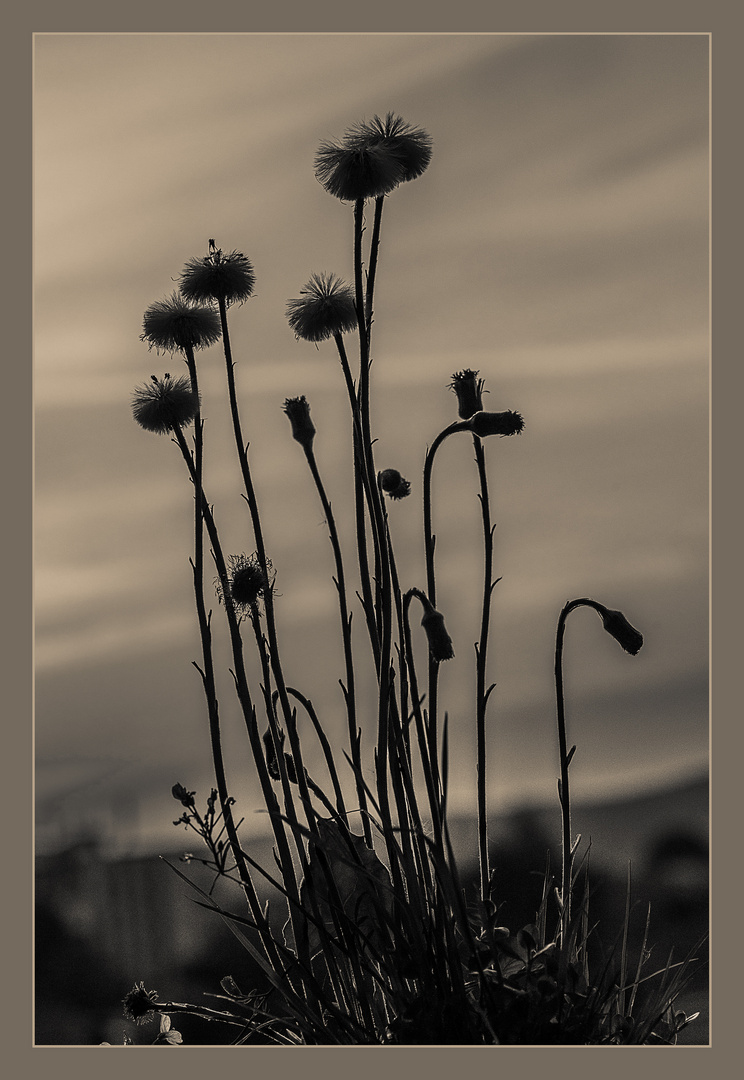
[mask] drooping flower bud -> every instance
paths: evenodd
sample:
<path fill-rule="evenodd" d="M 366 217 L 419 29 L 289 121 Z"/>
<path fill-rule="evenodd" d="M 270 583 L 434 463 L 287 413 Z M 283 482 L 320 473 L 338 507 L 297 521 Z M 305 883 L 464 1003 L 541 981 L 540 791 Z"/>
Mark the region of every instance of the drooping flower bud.
<path fill-rule="evenodd" d="M 236 302 L 242 302 L 252 296 L 255 283 L 255 271 L 249 259 L 242 252 L 234 251 L 226 255 L 210 241 L 210 252 L 206 257 L 190 259 L 182 272 L 179 285 L 181 295 L 186 299 L 193 302 L 206 302 L 223 300 L 227 306 Z"/>
<path fill-rule="evenodd" d="M 477 436 L 482 437 L 493 435 L 508 436 L 521 433 L 524 427 L 523 417 L 517 412 L 508 410 L 503 412 L 491 412 L 479 411 L 470 417 L 467 425 Z"/>
<path fill-rule="evenodd" d="M 397 470 L 393 469 L 384 469 L 378 475 L 380 485 L 383 491 L 393 500 L 399 500 L 406 497 L 410 494 L 411 486 L 409 481 L 405 480 Z"/>
<path fill-rule="evenodd" d="M 620 611 L 608 609 L 599 604 L 597 609 L 606 631 L 621 645 L 623 649 L 631 655 L 636 655 L 642 647 L 644 639 L 641 633 L 633 627 Z"/>
<path fill-rule="evenodd" d="M 313 274 L 309 281 L 300 291 L 300 298 L 287 301 L 286 313 L 289 324 L 296 337 L 316 343 L 357 328 L 356 307 L 352 290 L 342 279 L 333 274 Z"/>
<path fill-rule="evenodd" d="M 477 378 L 478 372 L 470 369 L 466 369 L 453 374 L 450 387 L 457 396 L 458 404 L 458 414 L 462 420 L 469 420 L 475 413 L 483 410 L 482 395 L 484 380 Z"/>
<path fill-rule="evenodd" d="M 310 417 L 310 407 L 304 395 L 291 399 L 286 399 L 283 408 L 290 421 L 291 425 L 293 438 L 306 450 L 311 450 L 316 430 Z"/>
<path fill-rule="evenodd" d="M 425 595 L 416 590 L 424 608 L 424 613 L 421 624 L 426 633 L 431 657 L 437 664 L 455 657 L 451 639 L 446 629 L 443 616 L 431 603 Z"/>
<path fill-rule="evenodd" d="M 194 419 L 198 410 L 198 397 L 194 393 L 189 379 L 185 377 L 173 378 L 167 373 L 161 381 L 153 375 L 150 383 L 136 388 L 132 396 L 132 410 L 135 421 L 145 430 L 160 434 L 188 426 Z"/>
<path fill-rule="evenodd" d="M 215 343 L 221 337 L 221 324 L 219 314 L 211 307 L 192 304 L 174 292 L 169 298 L 154 303 L 145 312 L 141 339 L 156 349 L 171 352 L 175 350 L 200 349 Z"/>

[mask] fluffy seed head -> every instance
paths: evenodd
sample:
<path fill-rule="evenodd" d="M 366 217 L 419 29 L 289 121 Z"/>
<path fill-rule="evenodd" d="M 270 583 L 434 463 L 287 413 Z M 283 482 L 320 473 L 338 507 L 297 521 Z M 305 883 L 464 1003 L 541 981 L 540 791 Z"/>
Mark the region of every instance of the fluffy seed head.
<path fill-rule="evenodd" d="M 401 181 L 409 181 L 417 178 L 425 171 L 430 162 L 432 154 L 432 139 L 424 129 L 415 127 L 396 114 L 390 112 L 382 119 L 376 115 L 369 121 L 363 121 L 354 125 L 347 131 L 344 142 L 348 146 L 370 147 L 380 146 L 400 163 L 402 172 Z"/>
<path fill-rule="evenodd" d="M 243 613 L 252 611 L 270 586 L 259 561 L 258 557 L 255 553 L 249 557 L 243 554 L 228 556 L 228 586 L 231 599 L 236 610 Z M 215 585 L 219 600 L 224 601 L 223 587 L 219 581 Z"/>
<path fill-rule="evenodd" d="M 381 142 L 355 142 L 345 140 L 341 142 L 327 141 L 320 145 L 315 158 L 315 176 L 329 193 L 343 201 L 365 200 L 388 194 L 405 179 L 405 171 L 400 159 Z"/>
<path fill-rule="evenodd" d="M 194 304 L 188 301 L 174 292 L 170 297 L 154 303 L 146 310 L 143 321 L 143 332 L 140 338 L 152 348 L 169 352 L 203 348 L 215 343 L 221 337 L 221 326 L 219 314 L 210 307 Z"/>
<path fill-rule="evenodd" d="M 160 434 L 187 426 L 194 420 L 198 410 L 199 402 L 191 387 L 190 379 L 184 376 L 175 379 L 167 373 L 160 381 L 155 375 L 151 376 L 151 382 L 135 389 L 132 396 L 132 410 L 135 421 L 145 430 Z"/>
<path fill-rule="evenodd" d="M 250 260 L 238 250 L 225 255 L 221 249 L 214 248 L 212 240 L 210 244 L 210 252 L 206 257 L 190 259 L 181 274 L 179 287 L 182 297 L 191 302 L 209 302 L 223 300 L 227 306 L 236 302 L 243 302 L 252 295 L 255 283 L 255 272 Z"/>
<path fill-rule="evenodd" d="M 296 337 L 313 342 L 318 342 L 354 329 L 358 325 L 353 290 L 340 278 L 333 274 L 313 274 L 309 281 L 300 291 L 300 298 L 287 301 L 286 313 L 289 324 Z"/>

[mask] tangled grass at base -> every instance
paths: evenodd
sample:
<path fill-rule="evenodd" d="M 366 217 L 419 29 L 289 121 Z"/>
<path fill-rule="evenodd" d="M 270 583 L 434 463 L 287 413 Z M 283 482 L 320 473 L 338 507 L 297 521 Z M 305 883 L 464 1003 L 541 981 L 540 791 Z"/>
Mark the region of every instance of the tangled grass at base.
<path fill-rule="evenodd" d="M 340 692 L 346 720 L 346 744 L 332 746 L 309 699 L 287 681 L 274 606 L 275 573 L 269 558 L 242 424 L 227 310 L 252 296 L 256 275 L 250 260 L 238 250 L 225 255 L 212 239 L 206 256 L 190 260 L 181 275 L 179 292 L 147 309 L 142 338 L 152 347 L 181 354 L 189 379 L 166 376 L 134 391 L 133 416 L 147 431 L 169 434 L 181 453 L 194 493 L 193 589 L 202 649 L 197 667 L 203 688 L 216 784 L 201 813 L 194 793 L 177 782 L 172 793 L 184 810 L 177 822 L 198 834 L 205 847 L 204 865 L 234 885 L 234 903 L 227 909 L 195 885 L 198 903 L 222 916 L 261 973 L 268 989 L 240 988 L 226 971 L 217 1008 L 162 999 L 139 983 L 125 997 L 125 1016 L 139 1023 L 161 1016 L 160 1045 L 179 1045 L 181 1035 L 170 1027 L 171 1019 L 188 1012 L 224 1025 L 226 1042 L 323 1045 L 671 1044 L 689 1020 L 674 1005 L 692 970 L 692 957 L 649 972 L 648 925 L 639 949 L 629 945 L 629 902 L 616 945 L 603 954 L 594 949 L 586 861 L 579 862 L 570 819 L 569 767 L 575 748 L 567 745 L 561 652 L 568 614 L 582 605 L 596 609 L 604 629 L 632 656 L 644 640 L 623 614 L 589 598 L 574 599 L 560 612 L 555 658 L 563 858 L 555 880 L 547 865 L 541 902 L 530 925 L 511 929 L 501 925 L 497 880 L 490 871 L 486 795 L 486 723 L 492 686 L 487 678 L 494 565 L 494 536 L 484 442 L 521 434 L 525 425 L 519 412 L 483 410 L 483 378 L 469 368 L 449 376 L 459 418 L 435 436 L 423 457 L 423 581 L 400 582 L 387 509 L 412 494 L 412 484 L 393 468 L 377 471 L 370 411 L 374 293 L 384 206 L 399 185 L 421 177 L 431 161 L 432 143 L 428 134 L 392 114 L 350 127 L 342 140 L 320 146 L 315 173 L 330 194 L 352 204 L 353 282 L 349 286 L 335 274 L 314 274 L 287 307 L 287 319 L 297 337 L 335 350 L 348 397 L 349 461 L 354 473 L 355 552 L 346 554 L 314 452 L 316 432 L 305 396 L 285 400 L 284 411 L 307 463 L 332 544 L 344 671 Z M 477 895 L 467 896 L 455 861 L 447 821 L 448 724 L 439 700 L 439 668 L 455 654 L 443 611 L 438 610 L 432 495 L 437 450 L 456 434 L 472 440 L 483 529 L 483 588 L 474 668 L 479 880 Z M 202 482 L 204 436 L 196 354 L 221 339 L 236 454 L 251 528 L 249 554 L 223 551 L 214 507 Z M 259 866 L 240 842 L 239 803 L 223 758 L 209 591 L 216 567 L 217 598 L 231 644 L 234 685 L 266 810 L 273 829 L 275 865 Z M 373 666 L 377 692 L 373 730 L 362 728 L 357 690 L 359 665 Z M 325 767 L 322 781 L 304 765 L 308 737 L 318 741 Z M 261 672 L 260 686 L 250 686 L 244 657 L 247 648 L 255 649 Z M 280 896 L 273 909 L 263 903 L 265 882 Z M 352 637 L 352 619 L 361 609 L 362 629 Z M 309 719 L 300 739 L 298 711 Z"/>

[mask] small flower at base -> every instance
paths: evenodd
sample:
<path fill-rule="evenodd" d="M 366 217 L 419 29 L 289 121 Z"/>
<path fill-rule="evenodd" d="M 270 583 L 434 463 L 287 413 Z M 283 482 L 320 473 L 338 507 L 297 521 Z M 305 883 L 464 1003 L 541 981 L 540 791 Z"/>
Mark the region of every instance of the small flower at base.
<path fill-rule="evenodd" d="M 189 301 L 197 302 L 224 301 L 227 306 L 236 302 L 243 302 L 252 295 L 255 283 L 255 272 L 250 260 L 238 250 L 224 256 L 222 249 L 216 249 L 210 240 L 210 254 L 202 258 L 194 258 L 188 261 L 181 275 L 179 287 L 181 295 Z"/>
<path fill-rule="evenodd" d="M 402 168 L 402 182 L 410 181 L 419 177 L 429 165 L 432 154 L 432 139 L 424 129 L 414 127 L 390 111 L 383 120 L 376 114 L 371 121 L 362 121 L 352 126 L 345 135 L 344 145 L 367 147 L 381 145 L 399 161 Z"/>
<path fill-rule="evenodd" d="M 431 657 L 437 664 L 455 657 L 451 639 L 446 629 L 443 615 L 438 611 L 427 601 L 426 610 L 420 622 L 426 633 Z"/>
<path fill-rule="evenodd" d="M 524 427 L 523 417 L 517 412 L 507 410 L 503 412 L 489 412 L 481 411 L 477 412 L 469 418 L 468 426 L 477 436 L 482 437 L 493 435 L 508 436 L 521 433 Z"/>
<path fill-rule="evenodd" d="M 190 381 L 187 377 L 173 378 L 167 373 L 161 381 L 153 375 L 150 383 L 136 388 L 132 396 L 132 410 L 135 421 L 145 430 L 160 434 L 189 425 L 194 419 L 198 411 L 198 398 L 193 392 Z"/>
<path fill-rule="evenodd" d="M 288 300 L 286 307 L 286 315 L 290 326 L 296 337 L 316 343 L 357 328 L 357 318 L 353 292 L 343 280 L 335 274 L 313 274 L 308 283 L 300 291 L 300 298 Z"/>
<path fill-rule="evenodd" d="M 623 649 L 631 655 L 636 655 L 642 647 L 644 639 L 641 633 L 632 626 L 620 611 L 608 609 L 599 604 L 598 611 L 602 619 L 605 630 L 621 645 Z"/>
<path fill-rule="evenodd" d="M 174 292 L 169 298 L 152 304 L 145 312 L 141 339 L 158 350 L 169 351 L 205 348 L 219 340 L 221 333 L 221 324 L 219 315 L 213 308 L 190 303 Z"/>
<path fill-rule="evenodd" d="M 293 438 L 307 450 L 311 450 L 316 431 L 310 416 L 310 407 L 304 395 L 299 397 L 285 400 L 283 410 L 289 419 L 291 424 Z"/>
<path fill-rule="evenodd" d="M 153 1006 L 157 997 L 157 991 L 146 991 L 143 981 L 135 985 L 132 990 L 128 992 L 123 1000 L 124 1014 L 126 1018 L 140 1024 L 148 1023 L 155 1017 Z"/>
<path fill-rule="evenodd" d="M 475 413 L 483 410 L 482 395 L 484 380 L 477 378 L 478 372 L 470 369 L 466 369 L 453 374 L 450 387 L 456 395 L 458 400 L 458 414 L 462 420 L 469 420 Z"/>
<path fill-rule="evenodd" d="M 410 493 L 411 487 L 410 482 L 404 479 L 400 473 L 394 469 L 384 469 L 377 475 L 382 489 L 391 499 L 398 500 L 407 497 Z"/>
<path fill-rule="evenodd" d="M 187 790 L 184 786 L 177 782 L 172 788 L 172 796 L 184 806 L 188 808 L 194 806 L 195 802 L 194 798 L 195 792 Z"/>

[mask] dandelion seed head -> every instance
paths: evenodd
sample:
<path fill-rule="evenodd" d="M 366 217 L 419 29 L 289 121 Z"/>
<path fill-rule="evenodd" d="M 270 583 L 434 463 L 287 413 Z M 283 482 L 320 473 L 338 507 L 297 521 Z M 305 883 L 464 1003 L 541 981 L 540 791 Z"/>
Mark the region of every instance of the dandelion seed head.
<path fill-rule="evenodd" d="M 159 434 L 188 426 L 194 419 L 198 411 L 199 402 L 191 387 L 190 380 L 184 376 L 174 379 L 170 374 L 166 374 L 161 381 L 153 375 L 150 382 L 135 389 L 132 396 L 132 410 L 135 421 L 145 430 Z"/>
<path fill-rule="evenodd" d="M 286 313 L 289 324 L 296 337 L 316 343 L 354 329 L 357 325 L 357 317 L 353 291 L 342 279 L 333 274 L 312 274 L 309 281 L 300 291 L 300 298 L 287 301 Z"/>
<path fill-rule="evenodd" d="M 211 307 L 192 303 L 175 292 L 170 297 L 153 303 L 145 312 L 141 337 L 151 348 L 168 352 L 205 348 L 219 340 L 221 333 L 221 325 L 219 314 Z"/>

